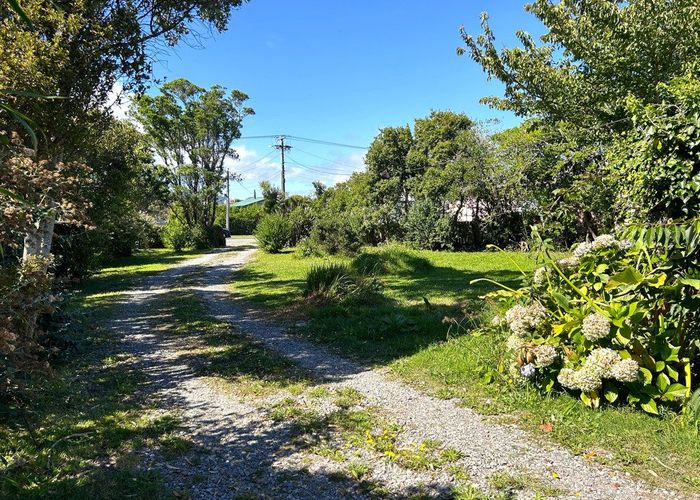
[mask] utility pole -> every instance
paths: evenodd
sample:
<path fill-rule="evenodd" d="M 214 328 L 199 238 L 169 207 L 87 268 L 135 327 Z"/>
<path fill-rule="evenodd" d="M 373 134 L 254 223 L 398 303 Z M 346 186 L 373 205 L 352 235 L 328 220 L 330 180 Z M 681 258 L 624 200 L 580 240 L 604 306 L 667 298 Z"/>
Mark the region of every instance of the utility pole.
<path fill-rule="evenodd" d="M 230 232 L 230 185 L 229 178 L 230 174 L 227 169 L 226 182 L 226 230 Z"/>
<path fill-rule="evenodd" d="M 279 136 L 278 139 L 278 144 L 274 145 L 273 147 L 280 150 L 281 154 L 281 189 L 282 197 L 284 198 L 286 197 L 285 184 L 285 151 L 291 149 L 291 146 L 285 144 L 286 136 Z"/>

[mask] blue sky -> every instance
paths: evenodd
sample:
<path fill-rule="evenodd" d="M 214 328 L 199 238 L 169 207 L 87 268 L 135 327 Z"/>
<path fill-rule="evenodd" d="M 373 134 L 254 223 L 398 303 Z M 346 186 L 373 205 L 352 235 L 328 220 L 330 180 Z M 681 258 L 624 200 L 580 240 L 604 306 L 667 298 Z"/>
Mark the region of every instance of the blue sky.
<path fill-rule="evenodd" d="M 432 1 L 356 0 L 351 2 L 312 0 L 254 0 L 233 13 L 227 32 L 205 39 L 201 48 L 182 45 L 155 65 L 156 77 L 170 79 L 184 77 L 201 86 L 221 85 L 246 92 L 256 113 L 244 122 L 243 136 L 284 134 L 366 147 L 381 127 L 407 124 L 435 109 L 448 109 L 465 113 L 478 120 L 499 119 L 500 129 L 517 124 L 518 118 L 478 104 L 484 95 L 500 95 L 503 88 L 496 82 L 488 82 L 480 67 L 466 55 L 458 57 L 455 50 L 461 43 L 459 28 L 462 23 L 471 34 L 480 34 L 479 18 L 481 11 L 488 11 L 500 47 L 517 45 L 513 32 L 520 28 L 537 35 L 541 30 L 539 22 L 523 10 L 524 0 L 436 0 Z M 346 179 L 350 172 L 363 169 L 363 150 L 327 146 L 290 140 L 287 192 L 304 194 L 311 192 L 311 181 L 317 179 L 330 184 Z M 235 143 L 241 159 L 229 163 L 231 171 L 243 171 L 244 182 L 231 184 L 232 197 L 248 197 L 263 179 L 279 185 L 279 157 L 270 147 L 272 139 L 244 140 Z"/>

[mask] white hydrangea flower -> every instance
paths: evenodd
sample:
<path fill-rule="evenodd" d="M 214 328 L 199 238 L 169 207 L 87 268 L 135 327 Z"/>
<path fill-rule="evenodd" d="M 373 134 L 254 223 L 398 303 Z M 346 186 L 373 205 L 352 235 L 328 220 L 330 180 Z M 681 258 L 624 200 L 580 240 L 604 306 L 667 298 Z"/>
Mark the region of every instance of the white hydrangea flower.
<path fill-rule="evenodd" d="M 579 244 L 576 247 L 573 252 L 573 256 L 577 258 L 577 259 L 584 256 L 590 252 L 593 248 L 593 247 L 592 243 L 588 242 L 583 242 Z"/>
<path fill-rule="evenodd" d="M 610 332 L 610 322 L 608 318 L 599 313 L 595 313 L 587 316 L 583 320 L 581 329 L 585 338 L 592 342 L 594 342 L 607 336 Z"/>
<path fill-rule="evenodd" d="M 573 255 L 578 258 L 582 257 L 594 250 L 605 248 L 611 248 L 626 249 L 630 247 L 623 248 L 623 243 L 619 241 L 613 236 L 609 234 L 602 234 L 597 237 L 591 242 L 582 242 L 573 250 Z"/>
<path fill-rule="evenodd" d="M 540 345 L 533 349 L 533 354 L 535 355 L 537 364 L 540 367 L 546 367 L 552 365 L 558 358 L 558 352 L 554 347 L 549 345 L 544 344 Z"/>
<path fill-rule="evenodd" d="M 628 239 L 623 239 L 625 240 L 620 240 L 618 244 L 620 250 L 625 251 L 630 249 L 633 245 L 632 241 Z"/>
<path fill-rule="evenodd" d="M 602 234 L 594 239 L 591 245 L 592 249 L 605 248 L 619 248 L 619 243 L 617 239 L 613 236 L 609 234 Z"/>
<path fill-rule="evenodd" d="M 559 373 L 557 377 L 558 382 L 563 386 L 569 389 L 577 389 L 575 378 L 575 373 L 576 373 L 573 369 L 567 368 L 563 368 Z"/>
<path fill-rule="evenodd" d="M 535 302 L 527 307 L 520 305 L 514 306 L 505 313 L 505 317 L 513 333 L 520 336 L 525 336 L 528 332 L 537 328 L 546 317 L 546 310 L 541 304 Z"/>
<path fill-rule="evenodd" d="M 610 378 L 611 371 L 614 365 L 619 362 L 621 358 L 618 352 L 609 348 L 595 348 L 589 355 L 584 362 L 583 367 L 590 371 L 598 374 L 602 378 Z"/>
<path fill-rule="evenodd" d="M 533 277 L 533 284 L 538 287 L 543 285 L 547 283 L 547 276 L 548 272 L 545 267 L 540 267 L 535 270 Z"/>
<path fill-rule="evenodd" d="M 638 363 L 632 359 L 621 359 L 610 368 L 609 375 L 610 377 L 621 382 L 633 382 L 638 379 L 639 369 Z"/>
<path fill-rule="evenodd" d="M 575 269 L 579 262 L 578 258 L 574 256 L 571 256 L 566 258 L 560 259 L 556 261 L 557 266 L 564 272 L 569 272 Z"/>
<path fill-rule="evenodd" d="M 522 336 L 527 332 L 527 325 L 525 319 L 527 315 L 527 309 L 521 305 L 516 305 L 505 312 L 505 318 L 511 330 L 515 335 Z"/>
<path fill-rule="evenodd" d="M 512 379 L 514 384 L 522 386 L 526 384 L 529 381 L 522 374 L 520 368 L 517 364 L 511 364 L 509 368 L 509 373 Z"/>
<path fill-rule="evenodd" d="M 509 351 L 518 351 L 524 346 L 525 342 L 524 338 L 516 334 L 512 334 L 507 338 L 506 346 Z"/>
<path fill-rule="evenodd" d="M 493 317 L 491 321 L 491 325 L 494 327 L 499 327 L 503 324 L 504 320 L 503 316 L 497 315 Z"/>
<path fill-rule="evenodd" d="M 592 367 L 585 365 L 575 372 L 573 379 L 576 388 L 586 393 L 599 389 L 602 385 L 602 378 L 598 371 L 598 367 Z"/>

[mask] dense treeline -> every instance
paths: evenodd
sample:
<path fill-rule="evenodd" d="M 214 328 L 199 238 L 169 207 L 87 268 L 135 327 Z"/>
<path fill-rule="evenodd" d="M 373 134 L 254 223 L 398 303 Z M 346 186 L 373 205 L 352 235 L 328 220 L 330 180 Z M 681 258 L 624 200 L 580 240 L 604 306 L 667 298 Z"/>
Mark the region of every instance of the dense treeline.
<path fill-rule="evenodd" d="M 219 32 L 226 28 L 231 10 L 241 5 L 243 0 L 115 2 L 103 1 L 80 2 L 29 0 L 21 2 L 1 2 L 0 20 L 0 214 L 0 398 L 15 393 L 31 371 L 46 367 L 47 353 L 42 347 L 50 340 L 43 334 L 47 316 L 56 308 L 58 285 L 68 279 L 79 279 L 114 257 L 130 255 L 135 249 L 162 245 L 158 222 L 166 216 L 176 190 L 172 189 L 178 174 L 171 165 L 160 166 L 154 160 L 154 151 L 160 151 L 152 133 L 144 135 L 132 125 L 112 118 L 116 88 L 123 94 L 142 94 L 151 80 L 151 50 L 159 44 L 173 46 L 189 34 L 193 23 Z M 196 168 L 202 158 L 212 159 L 217 140 L 229 143 L 241 127 L 238 113 L 250 113 L 237 104 L 246 99 L 242 93 L 231 94 L 234 118 L 229 128 L 234 134 L 211 134 L 212 128 L 195 120 L 192 140 L 198 140 L 197 159 L 189 158 Z M 207 93 L 187 82 L 180 82 L 195 108 L 202 100 L 225 116 L 227 110 L 220 107 L 228 101 L 219 87 Z M 220 172 L 220 165 L 213 165 L 214 172 Z M 206 222 L 213 226 L 213 215 Z"/>
<path fill-rule="evenodd" d="M 700 58 L 700 13 L 694 0 L 663 2 L 588 0 L 561 3 L 539 0 L 526 6 L 547 28 L 539 43 L 525 31 L 516 33 L 522 46 L 499 50 L 486 14 L 482 19 L 483 33 L 475 37 L 463 32 L 464 45 L 457 53 L 470 55 L 489 76 L 505 84 L 505 96 L 484 98 L 484 102 L 498 109 L 509 110 L 524 118 L 523 125 L 495 134 L 488 133 L 463 114 L 438 110 L 408 126 L 382 128 L 366 155 L 367 171 L 330 189 L 317 200 L 312 238 L 332 251 L 351 251 L 359 245 L 400 239 L 428 249 L 475 249 L 490 244 L 509 246 L 528 241 L 532 227 L 560 248 L 570 248 L 575 242 L 594 238 L 626 224 L 689 220 L 697 216 L 700 200 Z"/>

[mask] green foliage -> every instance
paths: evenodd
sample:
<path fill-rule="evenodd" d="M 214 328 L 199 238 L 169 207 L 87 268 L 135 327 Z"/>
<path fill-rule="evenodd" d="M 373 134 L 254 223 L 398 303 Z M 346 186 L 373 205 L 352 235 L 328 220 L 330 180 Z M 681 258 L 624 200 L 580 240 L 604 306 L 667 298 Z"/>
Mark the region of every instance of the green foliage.
<path fill-rule="evenodd" d="M 523 140 L 509 144 L 518 148 L 513 158 L 524 166 L 524 186 L 529 193 L 524 208 L 533 208 L 534 219 L 524 221 L 528 225 L 536 224 L 548 235 L 564 246 L 580 239 L 609 231 L 620 221 L 641 216 L 657 220 L 665 215 L 691 217 L 697 213 L 694 206 L 696 166 L 695 153 L 696 106 L 693 102 L 692 78 L 696 78 L 697 55 L 700 51 L 700 15 L 693 0 L 608 2 L 603 1 L 563 2 L 537 0 L 525 6 L 546 28 L 538 42 L 525 31 L 515 32 L 521 46 L 501 49 L 488 22 L 488 14 L 482 17 L 483 33 L 475 37 L 461 31 L 467 50 L 490 77 L 500 80 L 505 85 L 505 96 L 483 98 L 486 103 L 531 119 Z M 670 83 L 687 75 L 691 76 L 685 85 Z"/>
<path fill-rule="evenodd" d="M 345 303 L 351 302 L 356 303 L 367 303 L 375 301 L 381 289 L 381 283 L 371 274 L 354 274 L 347 264 L 333 263 L 329 263 L 311 267 L 307 274 L 304 295 L 312 299 L 317 300 Z"/>
<path fill-rule="evenodd" d="M 290 238 L 292 229 L 290 223 L 284 216 L 277 214 L 268 214 L 261 220 L 256 229 L 255 234 L 257 241 L 264 250 L 270 253 L 277 253 L 287 246 Z"/>
<path fill-rule="evenodd" d="M 257 205 L 250 205 L 243 207 L 231 207 L 229 219 L 229 227 L 232 235 L 249 235 L 254 234 L 255 229 L 265 213 L 261 207 Z M 225 206 L 221 206 L 217 212 L 216 223 L 222 226 L 225 226 Z"/>
<path fill-rule="evenodd" d="M 49 369 L 44 359 L 41 358 L 40 336 L 43 332 L 37 321 L 40 315 L 53 312 L 53 299 L 50 295 L 54 277 L 46 273 L 46 268 L 50 262 L 36 258 L 29 258 L 17 266 L 0 268 L 0 401 L 17 394 L 28 375 L 36 371 Z"/>
<path fill-rule="evenodd" d="M 377 226 L 373 223 L 371 209 L 366 203 L 369 187 L 369 177 L 365 174 L 355 174 L 347 182 L 339 184 L 325 191 L 315 204 L 315 218 L 310 235 L 311 245 L 316 248 L 328 254 L 352 254 L 357 252 L 365 242 L 371 239 L 371 234 Z"/>
<path fill-rule="evenodd" d="M 311 233 L 314 224 L 315 218 L 314 210 L 309 201 L 305 199 L 301 203 L 296 205 L 288 212 L 287 217 L 291 228 L 289 246 L 297 246 L 303 240 L 307 239 Z M 290 200 L 286 200 L 288 205 Z"/>
<path fill-rule="evenodd" d="M 134 115 L 144 128 L 152 146 L 170 171 L 174 201 L 184 223 L 194 232 L 201 232 L 200 226 L 209 232 L 216 219 L 217 199 L 224 182 L 224 160 L 237 156 L 231 142 L 240 137 L 243 119 L 255 112 L 244 104 L 249 96 L 237 90 L 229 92 L 218 84 L 207 90 L 184 79 L 178 79 L 162 85 L 158 96 L 142 95 L 134 103 Z"/>
<path fill-rule="evenodd" d="M 627 108 L 632 116 L 634 127 L 620 139 L 609 155 L 611 177 L 617 181 L 618 191 L 618 205 L 622 213 L 641 221 L 691 218 L 700 212 L 700 84 L 696 71 L 657 86 L 661 102 L 645 105 L 639 98 L 628 98 Z"/>
<path fill-rule="evenodd" d="M 192 242 L 192 237 L 191 230 L 176 217 L 171 217 L 163 229 L 162 235 L 164 243 L 167 247 L 179 252 L 185 248 L 191 246 Z"/>
<path fill-rule="evenodd" d="M 414 202 L 411 206 L 408 212 L 404 225 L 405 240 L 413 246 L 419 248 L 430 250 L 452 248 L 452 240 L 451 235 L 453 234 L 451 220 L 444 212 L 443 206 L 429 199 L 424 199 Z"/>
<path fill-rule="evenodd" d="M 547 259 L 545 266 L 537 270 L 530 286 L 518 290 L 506 289 L 490 294 L 497 299 L 517 302 L 495 328 L 509 330 L 511 335 L 508 341 L 511 357 L 512 375 L 516 381 L 530 381 L 548 392 L 558 385 L 580 393 L 581 398 L 587 405 L 596 407 L 606 400 L 611 403 L 624 400 L 654 414 L 659 413 L 659 403 L 674 404 L 688 397 L 693 386 L 700 342 L 700 303 L 696 292 L 700 288 L 698 258 L 700 235 L 700 221 L 685 228 L 665 227 L 632 229 L 627 233 L 632 240 L 618 240 L 609 235 L 601 235 L 590 243 L 582 243 L 575 249 L 572 257 L 558 261 Z"/>

